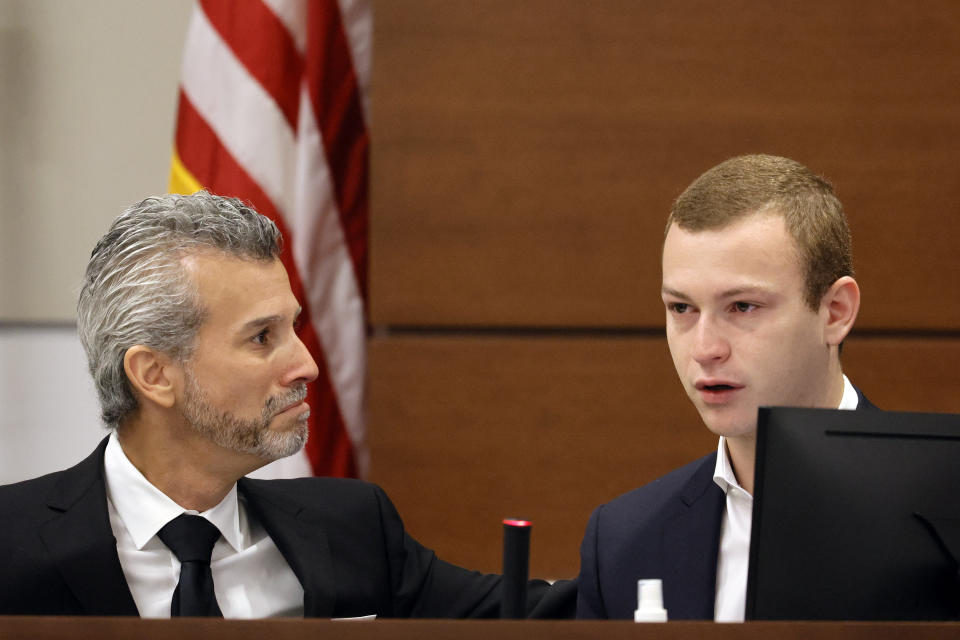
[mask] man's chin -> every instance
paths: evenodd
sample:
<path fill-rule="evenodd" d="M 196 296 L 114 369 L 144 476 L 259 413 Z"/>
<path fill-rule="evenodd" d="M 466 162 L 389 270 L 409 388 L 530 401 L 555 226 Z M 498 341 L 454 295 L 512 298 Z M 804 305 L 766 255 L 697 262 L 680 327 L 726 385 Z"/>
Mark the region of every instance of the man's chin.
<path fill-rule="evenodd" d="M 707 410 L 701 410 L 700 413 L 701 418 L 708 430 L 716 435 L 731 438 L 753 435 L 756 431 L 756 414 L 751 420 L 744 416 L 738 416 L 733 412 L 722 412 Z"/>
<path fill-rule="evenodd" d="M 262 439 L 255 453 L 267 462 L 270 462 L 296 454 L 305 446 L 309 433 L 308 423 L 299 420 L 295 426 L 285 431 L 266 430 L 262 435 Z"/>

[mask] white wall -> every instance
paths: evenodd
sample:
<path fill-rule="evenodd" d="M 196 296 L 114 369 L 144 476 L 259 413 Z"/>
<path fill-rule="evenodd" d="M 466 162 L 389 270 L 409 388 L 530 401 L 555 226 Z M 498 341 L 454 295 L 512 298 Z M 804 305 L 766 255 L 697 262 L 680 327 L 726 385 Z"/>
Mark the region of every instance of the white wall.
<path fill-rule="evenodd" d="M 74 327 L 8 327 L 0 332 L 0 484 L 26 479 L 71 466 L 90 453 L 107 431 L 101 426 L 93 384 L 86 370 L 86 361 Z"/>
<path fill-rule="evenodd" d="M 181 57 L 192 0 L 0 0 L 0 321 L 73 321 L 76 289 L 90 250 L 113 218 L 132 202 L 166 190 Z"/>

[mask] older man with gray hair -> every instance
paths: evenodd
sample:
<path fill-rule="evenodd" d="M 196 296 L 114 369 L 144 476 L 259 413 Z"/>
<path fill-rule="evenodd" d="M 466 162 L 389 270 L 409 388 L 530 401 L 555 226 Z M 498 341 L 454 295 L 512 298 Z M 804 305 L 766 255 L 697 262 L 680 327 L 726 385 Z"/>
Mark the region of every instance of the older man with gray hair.
<path fill-rule="evenodd" d="M 498 615 L 500 577 L 469 571 L 444 562 L 407 535 L 393 506 L 380 487 L 346 479 L 251 480 L 243 476 L 269 462 L 299 451 L 307 437 L 306 385 L 319 375 L 317 366 L 297 334 L 300 308 L 279 258 L 282 237 L 274 223 L 239 201 L 200 192 L 191 196 L 168 195 L 145 200 L 121 214 L 93 250 L 78 305 L 78 328 L 100 400 L 103 420 L 112 430 L 93 454 L 71 469 L 0 488 L 0 614 L 272 617 L 465 617 Z M 531 582 L 529 603 L 544 607 L 545 582 Z"/>

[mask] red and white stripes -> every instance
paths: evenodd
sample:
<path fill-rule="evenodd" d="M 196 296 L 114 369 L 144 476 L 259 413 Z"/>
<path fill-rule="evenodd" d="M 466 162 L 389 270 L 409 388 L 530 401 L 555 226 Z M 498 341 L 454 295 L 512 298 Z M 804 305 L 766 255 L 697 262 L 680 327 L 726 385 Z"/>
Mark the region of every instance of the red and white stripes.
<path fill-rule="evenodd" d="M 322 373 L 308 394 L 312 412 L 311 436 L 305 451 L 314 475 L 362 476 L 368 464 L 364 442 L 367 233 L 368 136 L 365 122 L 370 70 L 372 18 L 368 0 L 200 0 L 190 23 L 185 50 L 170 191 L 190 193 L 202 187 L 219 194 L 240 197 L 277 222 L 286 240 L 283 258 L 294 290 L 304 307 L 302 338 L 319 364 Z M 291 475 L 291 460 L 280 474 Z"/>

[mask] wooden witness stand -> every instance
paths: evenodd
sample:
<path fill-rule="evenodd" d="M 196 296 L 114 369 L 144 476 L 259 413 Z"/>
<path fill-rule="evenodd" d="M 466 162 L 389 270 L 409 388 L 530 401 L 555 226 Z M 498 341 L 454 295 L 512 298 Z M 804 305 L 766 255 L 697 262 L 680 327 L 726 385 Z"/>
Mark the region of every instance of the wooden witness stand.
<path fill-rule="evenodd" d="M 639 640 L 757 640 L 775 637 L 779 640 L 802 639 L 886 640 L 955 638 L 960 636 L 960 623 L 804 622 L 756 622 L 741 624 L 717 624 L 709 622 L 674 622 L 663 624 L 642 624 L 618 621 L 497 621 L 409 620 L 347 621 L 309 620 L 256 620 L 250 621 L 203 619 L 147 620 L 130 618 L 23 617 L 0 617 L 0 640 L 40 639 L 137 638 L 141 640 L 189 640 L 193 639 L 218 640 L 333 638 L 340 640 L 408 640 L 427 638 L 459 640 L 549 638 L 554 640 L 598 638 L 613 640 L 621 638 Z"/>

